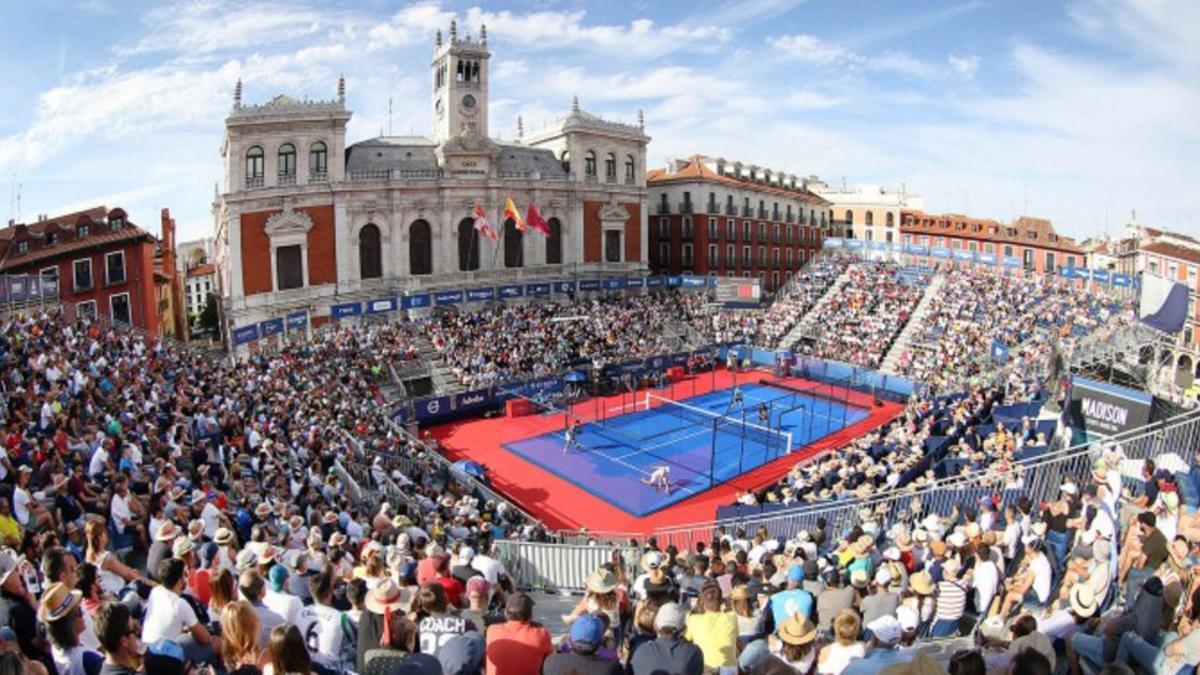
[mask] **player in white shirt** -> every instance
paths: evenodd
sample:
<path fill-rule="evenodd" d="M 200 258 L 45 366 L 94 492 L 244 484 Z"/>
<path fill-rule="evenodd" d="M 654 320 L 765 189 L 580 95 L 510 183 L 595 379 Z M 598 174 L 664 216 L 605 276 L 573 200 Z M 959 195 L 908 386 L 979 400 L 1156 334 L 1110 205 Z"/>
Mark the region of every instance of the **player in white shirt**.
<path fill-rule="evenodd" d="M 670 467 L 665 465 L 654 466 L 648 478 L 641 479 L 643 483 L 652 486 L 656 491 L 661 487 L 665 493 L 669 494 L 671 488 L 669 480 L 669 475 Z"/>

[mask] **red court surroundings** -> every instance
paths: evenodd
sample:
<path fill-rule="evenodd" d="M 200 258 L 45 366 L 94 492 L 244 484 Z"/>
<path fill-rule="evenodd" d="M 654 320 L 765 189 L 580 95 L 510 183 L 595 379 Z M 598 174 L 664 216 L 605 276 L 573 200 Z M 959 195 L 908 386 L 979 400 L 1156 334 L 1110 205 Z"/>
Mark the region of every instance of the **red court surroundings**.
<path fill-rule="evenodd" d="M 796 464 L 840 447 L 892 420 L 904 409 L 902 404 L 883 401 L 878 404 L 871 395 L 835 387 L 836 395 L 869 412 L 868 417 L 800 448 L 785 456 L 694 496 L 646 516 L 634 516 L 504 448 L 502 444 L 564 429 L 564 416 L 538 414 L 510 417 L 509 412 L 519 415 L 529 412 L 517 406 L 494 418 L 465 420 L 430 428 L 446 456 L 454 461 L 469 459 L 486 466 L 493 487 L 554 530 L 585 529 L 596 533 L 649 534 L 658 528 L 713 520 L 719 507 L 733 503 L 739 493 L 767 486 L 782 477 Z M 704 373 L 684 378 L 685 387 L 677 386 L 675 396 L 680 399 L 730 388 L 736 384 L 764 380 L 801 388 L 816 384 L 799 378 L 779 378 L 764 370 L 737 374 L 721 369 L 714 373 Z M 597 400 L 599 406 L 619 406 L 630 397 L 615 395 Z"/>

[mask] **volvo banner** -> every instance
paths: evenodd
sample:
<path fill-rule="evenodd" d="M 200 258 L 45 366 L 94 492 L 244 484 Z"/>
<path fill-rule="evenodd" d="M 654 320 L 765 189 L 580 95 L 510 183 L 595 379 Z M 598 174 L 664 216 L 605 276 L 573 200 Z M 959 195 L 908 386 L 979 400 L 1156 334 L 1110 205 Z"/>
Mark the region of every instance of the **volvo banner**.
<path fill-rule="evenodd" d="M 1150 422 L 1153 397 L 1149 393 L 1076 376 L 1072 378 L 1067 420 L 1072 427 L 1090 434 L 1114 435 L 1144 426 Z"/>

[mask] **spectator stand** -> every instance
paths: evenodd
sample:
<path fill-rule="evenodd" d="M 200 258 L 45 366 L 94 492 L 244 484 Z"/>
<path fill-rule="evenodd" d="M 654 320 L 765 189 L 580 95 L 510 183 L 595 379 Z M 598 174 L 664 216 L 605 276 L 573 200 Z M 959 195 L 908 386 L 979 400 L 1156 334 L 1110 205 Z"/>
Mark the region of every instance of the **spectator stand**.
<path fill-rule="evenodd" d="M 892 522 L 906 522 L 911 518 L 914 502 L 924 511 L 948 515 L 968 505 L 977 504 L 981 497 L 999 495 L 1001 507 L 1013 504 L 1021 497 L 1028 497 L 1033 504 L 1056 498 L 1067 479 L 1088 483 L 1093 465 L 1105 448 L 1119 448 L 1124 454 L 1122 474 L 1135 477 L 1143 461 L 1150 457 L 1161 463 L 1168 455 L 1175 466 L 1190 467 L 1195 464 L 1200 443 L 1200 411 L 1194 410 L 1098 443 L 1083 444 L 1006 466 L 939 481 L 920 489 L 904 490 L 864 500 L 852 500 L 796 507 L 753 507 L 714 521 L 660 529 L 655 533 L 661 545 L 672 544 L 682 549 L 694 547 L 696 542 L 710 542 L 722 532 L 741 528 L 750 531 L 763 527 L 773 536 L 788 538 L 802 529 L 815 530 L 818 519 L 825 519 L 831 532 L 843 532 L 861 523 L 865 514 L 874 514 Z"/>

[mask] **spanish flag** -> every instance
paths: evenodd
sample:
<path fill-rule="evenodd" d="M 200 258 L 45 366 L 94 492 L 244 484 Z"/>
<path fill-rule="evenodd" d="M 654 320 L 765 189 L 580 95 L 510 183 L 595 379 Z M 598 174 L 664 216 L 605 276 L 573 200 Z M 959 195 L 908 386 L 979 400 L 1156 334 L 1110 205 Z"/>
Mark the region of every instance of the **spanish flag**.
<path fill-rule="evenodd" d="M 511 198 L 507 197 L 505 201 L 502 215 L 506 220 L 511 218 L 514 222 L 516 230 L 523 233 L 526 229 L 525 223 L 519 212 Z"/>

